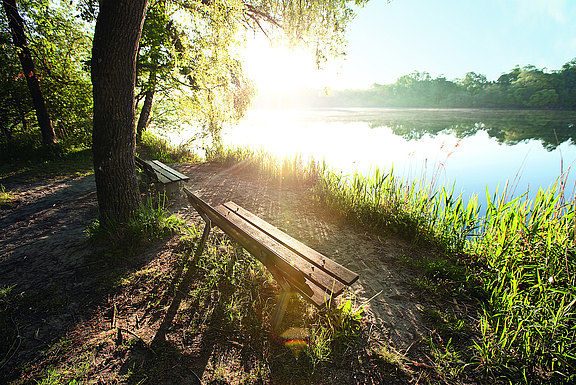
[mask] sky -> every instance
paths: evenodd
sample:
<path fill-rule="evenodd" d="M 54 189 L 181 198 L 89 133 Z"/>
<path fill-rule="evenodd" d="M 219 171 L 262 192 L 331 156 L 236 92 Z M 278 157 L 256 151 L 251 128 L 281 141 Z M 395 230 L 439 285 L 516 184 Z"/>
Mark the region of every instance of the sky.
<path fill-rule="evenodd" d="M 433 77 L 442 75 L 451 80 L 463 77 L 469 71 L 485 74 L 489 80 L 494 80 L 517 65 L 524 66 L 530 64 L 551 70 L 558 69 L 576 56 L 576 0 L 393 0 L 389 3 L 385 0 L 372 0 L 357 12 L 357 16 L 349 26 L 347 33 L 347 57 L 343 60 L 330 61 L 323 72 L 316 71 L 312 55 L 301 49 L 293 51 L 277 46 L 271 48 L 269 43 L 263 39 L 249 41 L 246 59 L 246 70 L 260 89 L 273 88 L 287 89 L 305 87 L 341 89 L 346 88 L 366 88 L 375 83 L 386 84 L 395 82 L 397 78 L 417 70 L 429 72 Z"/>

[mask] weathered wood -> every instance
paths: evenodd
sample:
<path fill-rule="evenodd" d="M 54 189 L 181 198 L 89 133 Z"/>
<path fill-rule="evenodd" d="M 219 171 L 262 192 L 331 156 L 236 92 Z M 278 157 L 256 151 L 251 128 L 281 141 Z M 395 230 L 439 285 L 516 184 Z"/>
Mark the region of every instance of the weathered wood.
<path fill-rule="evenodd" d="M 233 202 L 228 202 L 223 205 L 233 211 L 268 235 L 305 259 L 318 268 L 328 273 L 344 284 L 349 285 L 353 284 L 360 276 L 356 273 L 351 271 L 343 266 L 328 258 L 311 248 L 290 236 L 248 211 L 239 206 Z"/>
<path fill-rule="evenodd" d="M 173 181 L 187 180 L 190 178 L 189 177 L 181 173 L 176 170 L 169 167 L 162 163 L 157 160 L 152 160 L 150 162 L 155 171 L 160 172 L 164 175 L 169 179 Z"/>
<path fill-rule="evenodd" d="M 346 286 L 336 279 L 327 272 L 319 268 L 305 259 L 262 231 L 251 223 L 247 221 L 233 211 L 223 206 L 219 206 L 215 208 L 228 219 L 245 232 L 260 245 L 261 245 L 288 264 L 301 272 L 309 279 L 330 293 L 341 293 Z M 276 232 L 281 231 L 275 228 Z"/>
<path fill-rule="evenodd" d="M 164 185 L 167 185 L 171 183 L 175 183 L 188 180 L 189 177 L 171 168 L 156 160 L 150 161 L 146 161 L 139 158 L 135 157 L 136 164 L 150 177 L 156 181 Z"/>
<path fill-rule="evenodd" d="M 188 189 L 184 188 L 190 202 L 199 213 L 203 213 L 209 218 L 213 225 L 220 227 L 226 233 L 232 237 L 261 262 L 268 267 L 272 265 L 277 266 L 279 271 L 300 291 L 307 296 L 314 296 L 314 290 L 307 284 L 303 273 L 292 266 L 284 260 L 274 251 L 264 245 L 259 244 L 253 237 L 254 233 L 251 229 L 242 226 L 239 220 L 232 220 L 220 211 L 226 211 L 226 207 L 220 206 L 214 208 L 205 202 L 200 198 L 191 193 Z"/>
<path fill-rule="evenodd" d="M 193 207 L 202 215 L 207 217 L 212 224 L 219 227 L 241 245 L 268 268 L 277 281 L 285 286 L 287 284 L 305 299 L 319 307 L 323 307 L 334 297 L 338 296 L 349 285 L 358 279 L 358 275 L 294 239 L 288 235 L 232 202 L 215 207 L 211 206 L 184 187 L 185 193 Z M 280 305 L 285 305 L 286 300 L 283 296 L 284 300 Z"/>

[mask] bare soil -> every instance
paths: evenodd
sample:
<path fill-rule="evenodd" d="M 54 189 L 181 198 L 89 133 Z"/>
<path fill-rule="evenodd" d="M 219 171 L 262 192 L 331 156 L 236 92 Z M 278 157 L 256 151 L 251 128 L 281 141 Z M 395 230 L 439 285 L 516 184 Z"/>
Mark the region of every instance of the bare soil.
<path fill-rule="evenodd" d="M 195 310 L 179 296 L 177 288 L 192 285 L 183 269 L 180 237 L 175 237 L 150 245 L 129 259 L 110 257 L 105 244 L 97 247 L 86 242 L 85 228 L 98 217 L 94 176 L 55 180 L 28 181 L 2 180 L 6 190 L 18 194 L 18 203 L 0 208 L 0 289 L 6 289 L 0 296 L 0 382 L 33 383 L 53 373 L 66 378 L 81 370 L 85 383 L 177 383 L 186 384 L 231 383 L 407 383 L 419 378 L 434 378 L 433 362 L 426 354 L 423 339 L 433 333 L 429 321 L 423 318 L 422 309 L 432 306 L 454 306 L 422 294 L 413 283 L 420 273 L 402 262 L 406 257 L 424 253 L 395 236 L 371 233 L 355 227 L 337 215 L 329 212 L 312 197 L 309 186 L 272 182 L 239 166 L 231 167 L 206 163 L 202 164 L 176 164 L 172 166 L 190 177 L 186 186 L 214 205 L 232 200 L 299 240 L 359 274 L 361 279 L 351 287 L 360 302 L 368 300 L 360 341 L 355 348 L 340 355 L 342 362 L 328 362 L 314 368 L 316 372 L 308 376 L 291 373 L 291 366 L 298 366 L 292 353 L 271 335 L 252 341 L 218 326 L 216 322 L 200 332 L 190 329 L 185 313 Z M 195 227 L 203 222 L 182 195 L 171 199 L 169 210 Z M 404 356 L 402 365 L 391 364 L 374 353 L 384 345 Z"/>

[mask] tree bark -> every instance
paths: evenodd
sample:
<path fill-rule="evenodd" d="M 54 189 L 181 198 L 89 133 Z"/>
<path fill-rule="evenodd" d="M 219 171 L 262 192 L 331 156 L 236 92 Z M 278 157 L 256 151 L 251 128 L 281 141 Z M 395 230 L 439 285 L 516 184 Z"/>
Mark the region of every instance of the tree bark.
<path fill-rule="evenodd" d="M 19 48 L 18 54 L 35 109 L 38 122 L 42 135 L 43 145 L 49 145 L 55 142 L 55 134 L 48 112 L 37 75 L 35 71 L 34 65 L 25 34 L 24 27 L 24 22 L 17 9 L 16 0 L 3 0 L 3 6 L 7 16 L 14 45 Z"/>
<path fill-rule="evenodd" d="M 135 107 L 134 92 L 136 72 L 136 56 L 148 0 L 101 0 L 93 41 L 91 79 L 92 77 L 94 106 L 93 149 L 94 166 L 101 225 L 116 223 L 126 223 L 140 206 L 135 169 Z"/>
<path fill-rule="evenodd" d="M 156 85 L 156 74 L 154 70 L 151 70 L 146 92 L 143 106 L 139 116 L 136 132 L 136 139 L 137 143 L 140 143 L 142 138 L 143 132 L 146 131 L 147 126 L 152 107 L 154 94 Z"/>

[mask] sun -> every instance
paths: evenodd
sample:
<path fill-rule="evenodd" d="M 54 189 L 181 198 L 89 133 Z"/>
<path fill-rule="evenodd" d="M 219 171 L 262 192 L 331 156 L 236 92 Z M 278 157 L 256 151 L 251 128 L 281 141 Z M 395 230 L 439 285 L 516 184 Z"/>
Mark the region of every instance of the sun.
<path fill-rule="evenodd" d="M 244 62 L 244 69 L 248 77 L 254 82 L 259 93 L 272 94 L 282 94 L 304 89 L 314 89 L 326 87 L 326 73 L 317 68 L 315 55 L 311 52 L 302 47 L 290 47 L 277 43 L 271 42 L 266 39 L 254 39 L 247 42 L 246 48 L 242 55 Z"/>

